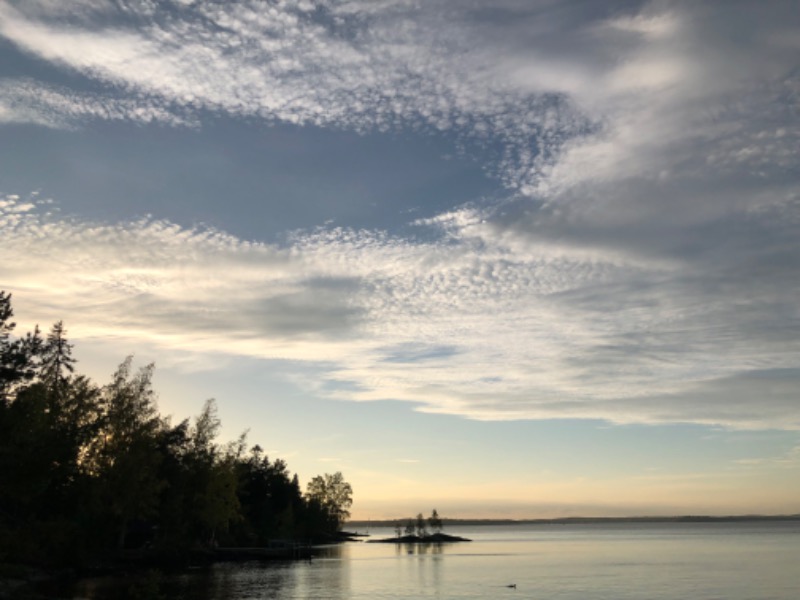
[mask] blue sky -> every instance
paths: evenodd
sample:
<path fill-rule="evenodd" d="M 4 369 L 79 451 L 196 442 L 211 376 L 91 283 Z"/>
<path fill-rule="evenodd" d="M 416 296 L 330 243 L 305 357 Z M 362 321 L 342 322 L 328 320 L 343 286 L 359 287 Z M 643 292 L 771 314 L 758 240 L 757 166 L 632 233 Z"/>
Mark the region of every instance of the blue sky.
<path fill-rule="evenodd" d="M 0 287 L 12 292 L 18 320 L 24 326 L 64 319 L 84 371 L 103 382 L 127 354 L 156 365 L 161 410 L 180 419 L 197 413 L 206 397 L 216 397 L 228 440 L 243 431 L 307 480 L 317 473 L 341 470 L 355 488 L 355 517 L 393 517 L 436 507 L 445 516 L 558 516 L 572 514 L 799 512 L 800 491 L 800 231 L 798 13 L 792 2 L 573 2 L 553 0 L 441 1 L 363 1 L 29 0 L 0 3 Z"/>

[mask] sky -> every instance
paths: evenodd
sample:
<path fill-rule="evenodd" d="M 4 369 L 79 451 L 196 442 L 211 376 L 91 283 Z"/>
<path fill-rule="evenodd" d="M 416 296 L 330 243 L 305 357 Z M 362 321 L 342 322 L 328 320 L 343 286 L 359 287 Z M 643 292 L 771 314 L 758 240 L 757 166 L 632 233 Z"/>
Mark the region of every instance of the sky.
<path fill-rule="evenodd" d="M 436 510 L 444 517 L 539 517 L 689 514 L 800 514 L 800 15 L 793 1 L 346 0 L 1 0 L 0 5 L 0 288 L 11 292 L 20 332 L 63 319 L 81 370 L 103 384 L 128 354 L 140 365 L 155 362 L 159 409 L 177 421 L 198 414 L 206 398 L 216 398 L 225 442 L 243 432 L 306 482 L 319 473 L 341 471 L 354 488 L 353 518 L 380 520 Z"/>

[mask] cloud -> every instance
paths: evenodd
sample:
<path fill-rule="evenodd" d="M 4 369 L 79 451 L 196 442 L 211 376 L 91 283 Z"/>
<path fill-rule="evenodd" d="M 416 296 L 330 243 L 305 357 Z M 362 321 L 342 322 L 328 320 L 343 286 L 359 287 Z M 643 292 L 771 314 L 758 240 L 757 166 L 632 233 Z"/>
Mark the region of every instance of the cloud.
<path fill-rule="evenodd" d="M 533 165 L 520 182 L 521 189 L 577 211 L 583 217 L 635 220 L 640 214 L 649 219 L 653 211 L 664 208 L 663 186 L 687 186 L 668 195 L 673 200 L 682 196 L 694 205 L 669 206 L 675 214 L 707 216 L 710 207 L 724 212 L 742 201 L 739 193 L 726 200 L 728 189 L 720 190 L 711 201 L 708 186 L 736 189 L 744 181 L 758 179 L 762 187 L 766 177 L 785 181 L 798 166 L 794 154 L 800 132 L 792 115 L 798 102 L 800 86 L 792 53 L 770 42 L 770 36 L 787 25 L 764 18 L 765 11 L 739 3 L 721 19 L 720 10 L 709 10 L 715 3 L 699 5 L 677 2 L 650 5 L 634 16 L 627 15 L 594 23 L 581 31 L 591 51 L 574 59 L 570 69 L 579 73 L 563 87 L 575 104 L 593 118 L 598 127 L 584 136 L 574 136 L 559 149 L 556 159 L 541 167 Z M 697 191 L 706 197 L 699 203 L 692 197 Z M 789 6 L 775 3 L 778 15 Z M 743 37 L 734 34 L 743 29 L 749 32 Z M 794 19 L 787 13 L 787 24 Z"/>
<path fill-rule="evenodd" d="M 105 86 L 109 107 L 98 96 L 88 103 L 63 90 L 47 103 L 50 119 L 27 115 L 28 120 L 56 125 L 59 108 L 68 122 L 71 111 L 102 118 L 162 119 L 175 124 L 207 110 L 292 123 L 359 129 L 411 128 L 454 131 L 465 138 L 495 145 L 499 156 L 485 167 L 512 189 L 562 204 L 576 204 L 575 196 L 616 194 L 601 187 L 622 180 L 680 180 L 706 170 L 750 171 L 757 176 L 793 168 L 799 134 L 792 114 L 800 93 L 792 34 L 797 21 L 790 2 L 772 2 L 770 12 L 750 4 L 669 2 L 625 4 L 611 10 L 555 2 L 525 3 L 509 0 L 465 7 L 460 3 L 262 2 L 81 3 L 67 15 L 51 1 L 25 1 L 0 6 L 0 33 L 22 50 Z M 7 82 L 6 97 L 25 94 L 25 82 Z M 618 200 L 617 214 L 642 201 L 637 189 L 633 201 Z"/>
<path fill-rule="evenodd" d="M 335 229 L 296 234 L 287 247 L 242 241 L 220 232 L 185 228 L 153 219 L 114 225 L 66 220 L 37 199 L 5 198 L 0 205 L 2 282 L 15 294 L 17 312 L 44 323 L 66 317 L 73 336 L 153 344 L 166 350 L 239 355 L 311 365 L 318 376 L 305 379 L 316 393 L 354 401 L 390 399 L 416 402 L 421 410 L 485 419 L 554 418 L 601 418 L 616 422 L 700 422 L 742 427 L 798 427 L 800 419 L 793 395 L 797 358 L 796 313 L 776 322 L 776 310 L 792 311 L 791 302 L 758 285 L 746 295 L 730 281 L 702 282 L 680 262 L 629 260 L 621 252 L 577 249 L 496 231 L 490 224 L 460 216 L 461 227 L 426 244 L 375 232 Z"/>
<path fill-rule="evenodd" d="M 307 382 L 318 393 L 356 401 L 394 399 L 415 402 L 420 409 L 481 419 L 598 418 L 618 422 L 693 422 L 740 427 L 798 428 L 800 413 L 793 396 L 800 345 L 800 193 L 798 170 L 800 80 L 796 65 L 797 13 L 793 3 L 704 2 L 598 3 L 522 2 L 511 0 L 465 6 L 460 2 L 261 2 L 84 3 L 70 15 L 41 0 L 0 4 L 0 33 L 18 48 L 95 85 L 92 92 L 73 92 L 31 80 L 9 79 L 0 88 L 0 120 L 61 127 L 95 117 L 200 123 L 206 113 L 354 130 L 450 131 L 465 148 L 475 143 L 494 155 L 482 165 L 504 184 L 505 199 L 485 206 L 457 206 L 414 224 L 428 241 L 345 227 L 296 232 L 284 246 L 246 242 L 221 232 L 187 228 L 155 218 L 120 224 L 78 222 L 48 214 L 48 206 L 6 196 L 0 215 L 2 280 L 36 319 L 69 317 L 79 335 L 145 340 L 171 348 L 313 363 L 319 376 Z"/>
<path fill-rule="evenodd" d="M 531 155 L 546 154 L 586 127 L 586 117 L 575 111 L 561 94 L 547 91 L 537 95 L 494 76 L 496 56 L 473 49 L 474 23 L 452 18 L 460 13 L 447 3 L 423 7 L 415 3 L 383 3 L 366 11 L 362 5 L 292 2 L 267 3 L 243 1 L 234 2 L 167 3 L 135 6 L 94 3 L 75 11 L 67 18 L 49 2 L 6 3 L 0 9 L 0 34 L 22 51 L 103 86 L 107 98 L 119 98 L 173 115 L 199 115 L 208 111 L 302 125 L 314 125 L 361 130 L 411 129 L 453 131 L 467 139 L 501 140 L 505 148 L 493 169 L 511 185 L 515 168 L 525 168 Z M 6 96 L 24 94 L 24 84 L 11 80 Z M 52 112 L 62 105 L 67 118 L 77 102 L 50 102 Z M 123 103 L 119 111 L 136 120 L 136 108 Z M 109 118 L 100 111 L 86 111 L 101 119 Z M 55 126 L 55 116 L 46 122 Z"/>
<path fill-rule="evenodd" d="M 0 81 L 0 124 L 32 124 L 57 129 L 73 129 L 90 120 L 96 119 L 134 122 L 142 124 L 159 123 L 171 126 L 192 127 L 197 126 L 197 120 L 189 115 L 183 115 L 164 104 L 147 99 L 111 98 L 96 94 L 75 92 L 64 88 L 45 84 L 29 79 L 8 79 Z"/>
<path fill-rule="evenodd" d="M 795 446 L 780 456 L 773 456 L 754 458 L 745 458 L 734 461 L 736 465 L 744 468 L 761 467 L 767 466 L 768 467 L 784 469 L 796 469 L 800 467 L 800 446 Z"/>

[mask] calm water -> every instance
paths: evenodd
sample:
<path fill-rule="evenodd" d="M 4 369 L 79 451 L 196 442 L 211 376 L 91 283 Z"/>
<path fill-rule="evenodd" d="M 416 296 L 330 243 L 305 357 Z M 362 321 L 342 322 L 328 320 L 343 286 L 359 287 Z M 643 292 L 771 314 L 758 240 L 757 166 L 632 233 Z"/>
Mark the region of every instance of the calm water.
<path fill-rule="evenodd" d="M 769 523 L 641 524 L 498 526 L 447 529 L 449 533 L 471 537 L 474 542 L 417 548 L 382 544 L 351 543 L 326 550 L 324 555 L 309 562 L 224 564 L 205 570 L 123 583 L 114 579 L 85 580 L 62 592 L 62 597 L 105 599 L 128 597 L 195 598 L 203 600 L 298 599 L 404 599 L 431 598 L 452 599 L 507 598 L 553 600 L 746 600 L 797 600 L 800 596 L 800 522 Z M 391 537 L 391 530 L 371 530 L 372 537 Z"/>

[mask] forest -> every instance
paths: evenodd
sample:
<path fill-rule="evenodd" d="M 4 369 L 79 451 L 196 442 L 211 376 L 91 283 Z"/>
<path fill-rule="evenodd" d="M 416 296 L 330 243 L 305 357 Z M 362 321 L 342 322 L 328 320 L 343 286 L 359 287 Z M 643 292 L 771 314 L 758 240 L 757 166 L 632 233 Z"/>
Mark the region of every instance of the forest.
<path fill-rule="evenodd" d="M 216 441 L 221 426 L 214 400 L 207 400 L 196 417 L 175 423 L 158 413 L 152 381 L 154 364 L 134 371 L 130 356 L 121 363 L 107 384 L 101 385 L 78 373 L 64 324 L 57 321 L 46 335 L 36 328 L 31 332 L 16 334 L 10 293 L 0 291 L 0 528 L 0 562 L 82 567 L 137 552 L 164 563 L 184 564 L 191 554 L 217 547 L 258 547 L 277 539 L 310 542 L 335 539 L 352 506 L 352 488 L 339 473 L 314 476 L 304 491 L 283 460 L 269 458 L 258 444 L 249 444 L 246 433 L 226 445 Z"/>

